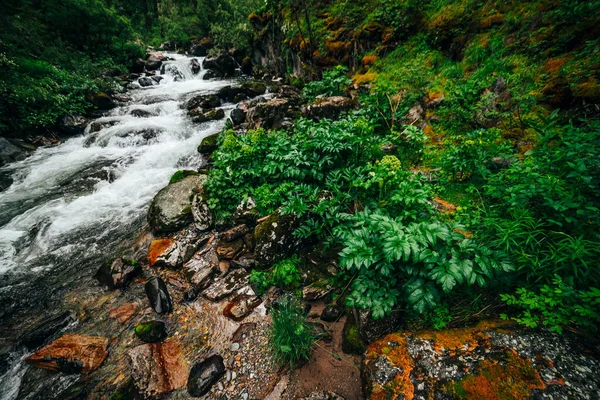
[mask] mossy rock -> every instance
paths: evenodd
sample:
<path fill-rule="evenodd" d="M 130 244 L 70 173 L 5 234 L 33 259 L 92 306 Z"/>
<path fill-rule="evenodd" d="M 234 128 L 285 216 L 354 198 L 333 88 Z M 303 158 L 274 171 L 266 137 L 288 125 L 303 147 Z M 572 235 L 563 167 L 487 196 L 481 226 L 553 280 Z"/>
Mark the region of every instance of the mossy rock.
<path fill-rule="evenodd" d="M 160 321 L 153 320 L 140 323 L 135 327 L 134 331 L 137 337 L 141 340 L 147 343 L 155 343 L 164 341 L 168 337 L 168 333 L 164 322 Z"/>
<path fill-rule="evenodd" d="M 342 336 L 342 349 L 344 353 L 348 354 L 352 354 L 361 355 L 365 351 L 366 347 L 365 343 L 361 337 L 359 329 L 354 319 L 349 317 L 347 319 L 343 329 Z"/>
<path fill-rule="evenodd" d="M 255 245 L 255 259 L 259 267 L 268 267 L 279 261 L 287 258 L 298 251 L 309 242 L 305 239 L 294 236 L 293 233 L 301 224 L 301 219 L 293 214 L 282 215 L 277 212 L 275 212 L 264 221 L 257 225 L 254 233 Z"/>
<path fill-rule="evenodd" d="M 169 184 L 177 183 L 178 182 L 189 176 L 196 176 L 200 175 L 198 172 L 189 170 L 178 170 L 178 171 L 174 173 L 169 182 Z"/>
<path fill-rule="evenodd" d="M 218 140 L 220 133 L 216 133 L 208 136 L 204 138 L 203 139 L 201 143 L 198 147 L 198 152 L 201 154 L 205 155 L 209 155 L 213 153 L 218 147 Z"/>

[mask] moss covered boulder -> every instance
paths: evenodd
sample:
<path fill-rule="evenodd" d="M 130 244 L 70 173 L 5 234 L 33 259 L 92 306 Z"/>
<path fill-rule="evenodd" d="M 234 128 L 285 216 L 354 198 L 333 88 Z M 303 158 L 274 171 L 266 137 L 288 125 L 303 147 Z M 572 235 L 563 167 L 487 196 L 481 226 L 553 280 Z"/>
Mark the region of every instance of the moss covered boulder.
<path fill-rule="evenodd" d="M 600 378 L 596 372 L 600 367 L 600 356 L 579 338 L 567 335 L 561 336 L 546 332 L 524 330 L 504 321 L 482 321 L 476 326 L 438 331 L 398 332 L 390 334 L 370 344 L 365 353 L 361 370 L 364 393 L 369 399 L 392 398 L 505 399 L 546 398 L 593 398 L 590 393 L 600 393 Z"/>
<path fill-rule="evenodd" d="M 292 214 L 282 215 L 276 212 L 256 226 L 254 233 L 255 248 L 254 253 L 257 264 L 262 267 L 267 267 L 290 256 L 299 250 L 308 242 L 304 239 L 294 236 L 293 233 L 301 224 L 301 219 Z"/>
<path fill-rule="evenodd" d="M 193 222 L 192 206 L 196 196 L 201 190 L 203 184 L 206 180 L 206 175 L 193 175 L 184 177 L 171 184 L 164 188 L 156 195 L 151 204 L 147 216 L 148 222 L 152 230 L 157 234 L 174 232 Z"/>
<path fill-rule="evenodd" d="M 217 133 L 208 136 L 204 138 L 203 139 L 201 143 L 198 147 L 198 152 L 204 155 L 209 155 L 213 153 L 217 148 L 217 144 L 219 135 L 219 133 Z"/>

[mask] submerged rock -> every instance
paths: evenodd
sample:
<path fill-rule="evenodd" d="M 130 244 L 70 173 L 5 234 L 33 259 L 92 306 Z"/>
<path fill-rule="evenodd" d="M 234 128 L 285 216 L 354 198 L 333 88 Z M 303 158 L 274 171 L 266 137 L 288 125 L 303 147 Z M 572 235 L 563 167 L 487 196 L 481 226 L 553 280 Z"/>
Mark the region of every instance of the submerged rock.
<path fill-rule="evenodd" d="M 177 341 L 170 340 L 163 343 L 144 344 L 132 349 L 127 352 L 131 365 L 131 374 L 134 385 L 143 398 L 158 398 L 174 390 L 185 387 L 188 368 L 187 362 Z"/>
<path fill-rule="evenodd" d="M 151 204 L 148 213 L 148 221 L 151 228 L 155 233 L 167 233 L 176 231 L 184 227 L 193 221 L 192 204 L 195 194 L 199 193 L 206 179 L 205 175 L 187 176 L 180 181 L 170 184 L 164 188 L 156 195 Z"/>
<path fill-rule="evenodd" d="M 125 323 L 133 318 L 137 314 L 138 310 L 138 306 L 139 306 L 137 302 L 131 302 L 118 307 L 109 310 L 109 317 L 115 319 L 121 323 Z"/>
<path fill-rule="evenodd" d="M 76 313 L 70 312 L 66 312 L 56 316 L 52 317 L 39 323 L 30 331 L 21 337 L 20 341 L 20 345 L 24 346 L 29 350 L 33 350 L 45 344 L 49 338 L 55 335 L 63 329 L 77 321 Z"/>
<path fill-rule="evenodd" d="M 225 368 L 222 357 L 218 355 L 213 355 L 200 362 L 195 364 L 190 371 L 187 386 L 188 392 L 191 396 L 198 397 L 204 396 L 210 389 L 225 373 Z"/>
<path fill-rule="evenodd" d="M 149 343 L 155 343 L 164 341 L 168 337 L 168 333 L 164 322 L 160 321 L 153 320 L 140 323 L 135 328 L 135 333 L 138 338 L 144 342 Z"/>
<path fill-rule="evenodd" d="M 150 302 L 151 307 L 156 313 L 161 314 L 167 314 L 172 312 L 173 307 L 172 300 L 167 287 L 165 283 L 161 278 L 157 277 L 153 277 L 147 281 L 145 285 L 145 291 Z"/>
<path fill-rule="evenodd" d="M 99 367 L 107 356 L 108 338 L 73 334 L 66 334 L 44 347 L 25 359 L 26 362 L 38 368 L 69 373 L 89 372 Z"/>
<path fill-rule="evenodd" d="M 101 284 L 106 286 L 111 290 L 124 287 L 128 285 L 134 277 L 138 275 L 141 271 L 141 267 L 138 261 L 120 258 L 118 258 L 113 261 L 108 261 L 103 264 L 96 273 L 95 277 Z"/>

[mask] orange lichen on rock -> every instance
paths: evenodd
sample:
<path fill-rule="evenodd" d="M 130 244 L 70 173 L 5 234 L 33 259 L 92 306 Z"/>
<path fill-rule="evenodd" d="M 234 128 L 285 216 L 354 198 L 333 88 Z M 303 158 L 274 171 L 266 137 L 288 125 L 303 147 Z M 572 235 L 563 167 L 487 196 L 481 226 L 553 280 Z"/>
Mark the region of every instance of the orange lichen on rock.
<path fill-rule="evenodd" d="M 494 320 L 490 321 L 482 321 L 473 327 L 453 329 L 449 329 L 440 331 L 430 330 L 417 333 L 414 337 L 433 341 L 433 347 L 440 354 L 442 350 L 451 351 L 455 351 L 463 349 L 467 350 L 471 350 L 478 346 L 480 341 L 490 338 L 484 331 L 501 329 L 512 323 L 510 321 Z"/>
<path fill-rule="evenodd" d="M 412 400 L 414 396 L 414 386 L 410 378 L 414 363 L 408 352 L 406 337 L 399 334 L 390 334 L 377 341 L 369 345 L 365 354 L 367 369 L 370 362 L 374 363 L 382 356 L 387 358 L 392 366 L 399 369 L 397 375 L 389 382 L 383 386 L 375 382 L 369 394 L 369 399 L 378 400 L 402 398 L 406 400 Z"/>
<path fill-rule="evenodd" d="M 531 390 L 537 389 L 544 390 L 546 387 L 541 378 L 538 371 L 534 368 L 529 360 L 518 355 L 516 351 L 511 349 L 506 352 L 505 362 L 500 363 L 498 360 L 485 360 L 480 362 L 477 374 L 468 376 L 462 380 L 453 384 L 450 390 L 457 398 L 498 400 L 521 399 L 529 398 Z"/>
<path fill-rule="evenodd" d="M 367 55 L 362 58 L 362 63 L 364 66 L 368 66 L 373 64 L 378 60 L 378 56 L 376 55 Z"/>
<path fill-rule="evenodd" d="M 434 206 L 440 211 L 444 213 L 452 213 L 456 212 L 456 206 L 453 204 L 438 197 L 436 197 L 432 200 L 434 201 Z"/>
<path fill-rule="evenodd" d="M 169 239 L 157 239 L 152 242 L 149 248 L 148 253 L 148 259 L 151 267 L 155 264 L 158 259 L 168 247 L 172 245 L 173 240 Z"/>

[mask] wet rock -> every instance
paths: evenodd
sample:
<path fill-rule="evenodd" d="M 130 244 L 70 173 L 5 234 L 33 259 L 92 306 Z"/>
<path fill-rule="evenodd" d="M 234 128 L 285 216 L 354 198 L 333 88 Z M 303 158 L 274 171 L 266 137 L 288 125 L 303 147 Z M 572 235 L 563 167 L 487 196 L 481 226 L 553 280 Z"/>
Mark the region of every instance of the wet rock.
<path fill-rule="evenodd" d="M 212 79 L 221 78 L 223 77 L 223 74 L 220 72 L 219 71 L 207 70 L 203 76 L 202 77 L 203 80 L 208 80 Z"/>
<path fill-rule="evenodd" d="M 198 152 L 204 155 L 209 155 L 213 153 L 218 147 L 217 141 L 220 134 L 216 133 L 208 136 L 204 138 L 198 148 Z"/>
<path fill-rule="evenodd" d="M 121 323 L 124 323 L 130 320 L 137 314 L 138 308 L 138 303 L 132 302 L 109 310 L 109 317 L 117 320 Z"/>
<path fill-rule="evenodd" d="M 208 247 L 195 254 L 183 267 L 186 278 L 196 287 L 204 288 L 209 281 L 210 276 L 218 269 L 219 261 L 216 250 L 212 247 Z"/>
<path fill-rule="evenodd" d="M 194 44 L 190 49 L 189 54 L 196 57 L 205 57 L 207 54 L 207 50 L 204 46 L 199 44 Z"/>
<path fill-rule="evenodd" d="M 226 86 L 222 88 L 217 92 L 217 96 L 218 96 L 225 101 L 230 102 L 237 102 L 236 99 L 240 99 L 242 96 L 246 98 L 253 98 L 261 95 L 266 92 L 266 87 L 263 82 L 253 81 L 248 81 L 239 86 Z"/>
<path fill-rule="evenodd" d="M 108 338 L 73 334 L 68 334 L 62 336 L 25 359 L 26 362 L 37 368 L 39 368 L 70 373 L 89 372 L 99 367 L 107 356 Z"/>
<path fill-rule="evenodd" d="M 237 296 L 230 302 L 226 305 L 223 311 L 223 315 L 235 321 L 240 321 L 247 317 L 256 307 L 262 303 L 262 299 L 258 296 L 250 295 L 246 294 L 242 294 Z"/>
<path fill-rule="evenodd" d="M 142 87 L 149 87 L 155 85 L 156 82 L 150 78 L 148 77 L 142 77 L 138 79 L 138 84 Z"/>
<path fill-rule="evenodd" d="M 341 317 L 343 313 L 343 309 L 339 307 L 332 305 L 330 305 L 325 307 L 320 317 L 320 319 L 326 322 L 336 322 Z"/>
<path fill-rule="evenodd" d="M 215 108 L 220 106 L 221 102 L 218 96 L 213 94 L 207 95 L 201 95 L 195 96 L 186 101 L 184 105 L 185 109 L 192 110 L 198 108 L 206 109 L 206 110 Z"/>
<path fill-rule="evenodd" d="M 231 267 L 234 268 L 242 268 L 247 270 L 252 269 L 255 265 L 255 261 L 254 257 L 250 254 L 244 254 L 239 257 L 231 261 Z"/>
<path fill-rule="evenodd" d="M 171 239 L 157 239 L 152 242 L 149 248 L 148 255 L 149 263 L 151 267 L 163 267 L 176 269 L 182 266 L 183 262 L 183 258 L 178 243 Z"/>
<path fill-rule="evenodd" d="M 243 270 L 232 270 L 226 275 L 212 284 L 203 292 L 203 296 L 212 301 L 218 301 L 232 294 L 233 292 L 238 290 L 247 285 L 248 274 Z"/>
<path fill-rule="evenodd" d="M 9 174 L 0 173 L 0 192 L 1 192 L 9 188 L 13 183 L 14 182 L 11 176 L 7 175 Z"/>
<path fill-rule="evenodd" d="M 148 213 L 148 221 L 151 228 L 155 233 L 166 233 L 176 231 L 184 227 L 193 221 L 192 205 L 195 194 L 200 192 L 202 185 L 206 179 L 206 175 L 198 175 L 196 176 L 189 176 L 177 182 L 170 184 L 164 188 L 156 195 L 151 204 Z"/>
<path fill-rule="evenodd" d="M 229 242 L 233 241 L 242 237 L 247 233 L 249 232 L 249 228 L 244 224 L 242 224 L 234 227 L 226 231 L 219 234 L 219 238 L 225 241 Z"/>
<path fill-rule="evenodd" d="M 157 52 L 153 53 L 151 53 L 147 60 L 145 62 L 145 66 L 146 70 L 150 71 L 154 71 L 160 69 L 164 60 L 166 59 L 163 55 Z"/>
<path fill-rule="evenodd" d="M 188 364 L 177 341 L 173 340 L 169 340 L 163 343 L 154 343 L 141 345 L 130 350 L 126 353 L 131 363 L 131 375 L 135 386 L 140 394 L 144 398 L 159 398 L 172 391 L 180 388 L 185 387 L 188 369 Z"/>
<path fill-rule="evenodd" d="M 137 261 L 123 258 L 118 258 L 114 260 L 105 262 L 98 270 L 95 277 L 101 284 L 107 286 L 110 290 L 126 287 L 131 281 L 131 280 L 141 272 L 141 266 Z"/>
<path fill-rule="evenodd" d="M 239 125 L 245 122 L 246 118 L 246 112 L 240 108 L 236 108 L 231 111 L 230 117 L 233 124 L 234 125 Z"/>
<path fill-rule="evenodd" d="M 56 316 L 52 317 L 45 320 L 36 325 L 32 330 L 28 332 L 20 338 L 20 344 L 29 350 L 33 350 L 43 345 L 52 337 L 68 326 L 77 322 L 77 318 L 74 312 L 66 312 Z"/>
<path fill-rule="evenodd" d="M 130 111 L 130 115 L 131 115 L 137 118 L 148 118 L 156 116 L 154 113 L 147 110 L 141 109 L 135 109 Z"/>
<path fill-rule="evenodd" d="M 367 344 L 372 342 L 391 332 L 398 330 L 401 326 L 404 319 L 404 315 L 402 311 L 398 309 L 394 309 L 391 314 L 381 319 L 375 320 L 372 317 L 371 311 L 367 309 L 355 309 L 350 313 L 349 313 L 347 321 L 349 321 L 357 326 L 359 335 Z"/>
<path fill-rule="evenodd" d="M 200 107 L 191 110 L 187 113 L 192 120 L 192 122 L 197 124 L 206 122 L 210 121 L 219 120 L 225 118 L 225 114 L 223 109 L 214 109 L 206 110 Z"/>
<path fill-rule="evenodd" d="M 158 75 L 153 75 L 152 77 L 151 75 L 151 79 L 157 84 L 161 84 L 160 83 L 164 78 L 162 76 Z"/>
<path fill-rule="evenodd" d="M 119 123 L 119 121 L 117 120 L 110 120 L 108 121 L 95 121 L 90 124 L 90 133 L 94 133 L 115 125 Z"/>
<path fill-rule="evenodd" d="M 190 68 L 192 72 L 194 75 L 198 74 L 201 70 L 201 65 L 198 60 L 194 58 L 190 60 Z"/>
<path fill-rule="evenodd" d="M 169 51 L 175 51 L 176 49 L 176 44 L 174 41 L 170 40 L 167 41 L 162 43 L 159 48 L 162 50 Z"/>
<path fill-rule="evenodd" d="M 309 301 L 314 301 L 320 299 L 324 297 L 332 290 L 331 286 L 321 281 L 312 284 L 303 288 L 302 295 L 302 299 Z"/>
<path fill-rule="evenodd" d="M 164 341 L 168 337 L 168 333 L 164 322 L 155 320 L 140 323 L 136 326 L 134 331 L 137 337 L 144 342 L 149 343 L 156 343 Z"/>
<path fill-rule="evenodd" d="M 16 146 L 8 140 L 4 138 L 0 137 L 0 166 L 17 161 L 24 159 L 26 156 L 27 152 L 21 148 Z"/>
<path fill-rule="evenodd" d="M 280 215 L 277 211 L 257 226 L 254 233 L 255 245 L 254 253 L 257 264 L 262 267 L 268 267 L 274 263 L 290 256 L 303 247 L 306 241 L 293 235 L 294 230 L 300 226 L 301 219 L 292 214 Z"/>
<path fill-rule="evenodd" d="M 243 240 L 240 239 L 230 242 L 223 240 L 219 240 L 216 246 L 216 250 L 219 257 L 219 259 L 233 259 L 242 249 L 244 244 Z"/>
<path fill-rule="evenodd" d="M 59 121 L 59 128 L 62 133 L 69 135 L 77 135 L 85 133 L 85 129 L 89 123 L 89 119 L 86 118 L 80 115 L 64 115 Z"/>
<path fill-rule="evenodd" d="M 222 357 L 218 355 L 213 355 L 194 365 L 189 374 L 187 386 L 188 392 L 192 397 L 201 397 L 208 393 L 210 389 L 225 373 L 225 368 Z"/>
<path fill-rule="evenodd" d="M 342 113 L 347 112 L 354 108 L 356 104 L 351 98 L 340 96 L 335 96 L 331 97 L 327 97 L 318 99 L 313 103 L 305 107 L 303 111 L 304 116 L 316 120 L 320 120 L 325 118 L 330 119 L 338 119 Z"/>
<path fill-rule="evenodd" d="M 236 64 L 235 60 L 229 55 L 224 53 L 214 57 L 208 57 L 203 60 L 202 67 L 204 69 L 212 70 L 220 73 L 224 76 L 234 76 L 235 72 Z"/>
<path fill-rule="evenodd" d="M 117 103 L 107 94 L 103 92 L 99 92 L 91 95 L 90 102 L 99 110 L 103 111 L 110 110 L 117 107 Z"/>
<path fill-rule="evenodd" d="M 152 277 L 145 283 L 145 291 L 151 306 L 154 311 L 159 314 L 167 314 L 172 312 L 173 308 L 172 300 L 165 283 L 160 277 Z"/>

